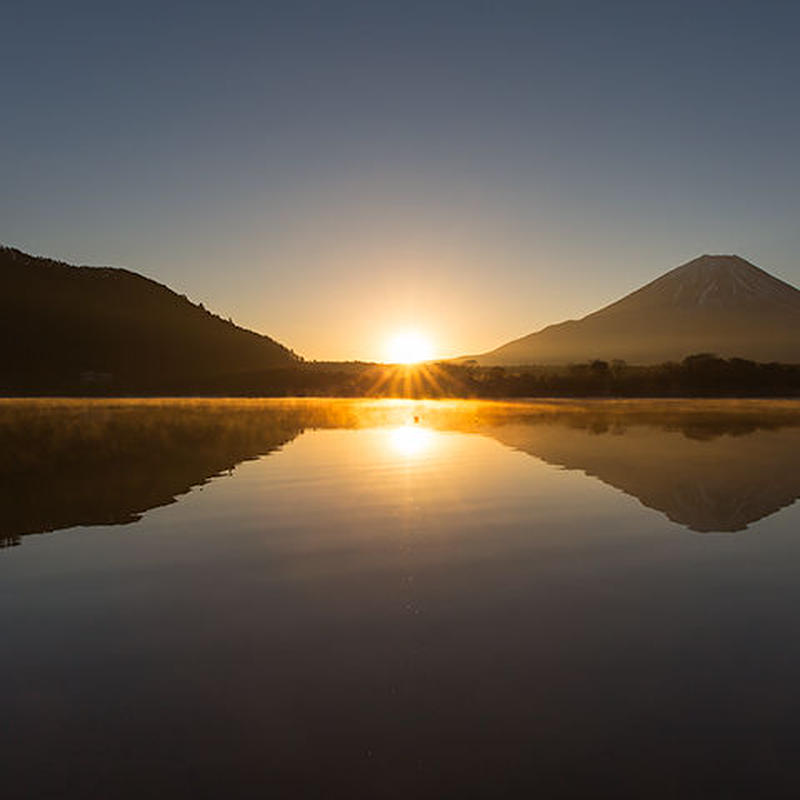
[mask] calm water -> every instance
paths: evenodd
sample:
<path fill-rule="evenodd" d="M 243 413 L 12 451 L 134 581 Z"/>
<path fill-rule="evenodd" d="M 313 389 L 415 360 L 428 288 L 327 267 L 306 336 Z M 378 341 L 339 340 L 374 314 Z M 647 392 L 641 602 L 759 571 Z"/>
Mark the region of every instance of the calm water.
<path fill-rule="evenodd" d="M 800 404 L 747 402 L 542 404 L 205 401 L 92 403 L 0 402 L 0 636 L 0 785 L 6 798 L 333 797 L 365 798 L 470 797 L 796 797 L 800 791 L 800 528 Z"/>

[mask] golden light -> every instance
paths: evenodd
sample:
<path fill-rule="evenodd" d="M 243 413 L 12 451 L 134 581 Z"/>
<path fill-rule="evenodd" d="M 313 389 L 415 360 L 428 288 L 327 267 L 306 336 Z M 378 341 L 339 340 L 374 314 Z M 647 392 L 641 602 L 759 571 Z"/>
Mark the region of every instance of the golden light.
<path fill-rule="evenodd" d="M 417 425 L 405 425 L 392 429 L 389 433 L 390 446 L 395 453 L 405 458 L 414 458 L 423 454 L 430 448 L 434 434 L 431 430 Z"/>
<path fill-rule="evenodd" d="M 396 334 L 386 342 L 386 359 L 388 363 L 414 364 L 433 358 L 433 350 L 431 340 L 419 331 L 404 331 Z"/>

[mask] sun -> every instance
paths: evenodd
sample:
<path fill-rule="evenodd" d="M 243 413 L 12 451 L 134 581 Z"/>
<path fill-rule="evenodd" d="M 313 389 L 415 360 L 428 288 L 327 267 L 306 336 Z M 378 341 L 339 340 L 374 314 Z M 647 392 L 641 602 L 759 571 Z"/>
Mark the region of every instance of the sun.
<path fill-rule="evenodd" d="M 421 332 L 412 330 L 395 333 L 387 342 L 385 349 L 387 363 L 412 364 L 428 360 L 433 357 L 433 351 L 430 339 Z"/>

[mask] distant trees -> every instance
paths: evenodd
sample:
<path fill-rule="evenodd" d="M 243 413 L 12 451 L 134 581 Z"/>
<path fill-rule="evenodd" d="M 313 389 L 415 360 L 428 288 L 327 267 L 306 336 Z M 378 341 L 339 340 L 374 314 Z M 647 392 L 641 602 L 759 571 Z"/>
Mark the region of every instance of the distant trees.
<path fill-rule="evenodd" d="M 305 362 L 298 357 L 285 366 L 251 371 L 217 372 L 191 377 L 177 374 L 154 377 L 146 383 L 115 374 L 106 379 L 106 373 L 77 373 L 71 381 L 64 378 L 55 383 L 52 376 L 6 383 L 4 394 L 112 395 L 117 394 L 151 395 L 264 396 L 428 397 L 500 398 L 544 397 L 800 397 L 800 365 L 759 363 L 739 358 L 725 359 L 705 353 L 691 355 L 682 361 L 643 366 L 599 360 L 562 366 L 484 367 L 447 362 L 411 368 L 354 362 L 332 363 Z"/>
<path fill-rule="evenodd" d="M 296 367 L 221 379 L 214 385 L 214 393 L 341 396 L 418 397 L 601 397 L 622 396 L 635 397 L 672 396 L 676 397 L 753 396 L 800 396 L 800 365 L 762 364 L 737 358 L 723 359 L 712 354 L 695 354 L 678 363 L 672 362 L 649 366 L 634 366 L 618 360 L 609 362 L 601 360 L 563 366 L 482 367 L 471 364 L 444 362 L 420 368 L 409 374 L 405 368 L 354 362 L 338 364 L 298 363 Z M 202 385 L 196 391 L 206 391 Z"/>
<path fill-rule="evenodd" d="M 562 366 L 482 367 L 469 363 L 440 365 L 440 393 L 449 396 L 504 397 L 583 396 L 697 396 L 800 396 L 800 365 L 762 364 L 739 358 L 724 359 L 709 353 L 697 353 L 689 356 L 679 363 L 673 362 L 647 366 L 633 366 L 621 360 L 606 361 L 599 360 Z"/>

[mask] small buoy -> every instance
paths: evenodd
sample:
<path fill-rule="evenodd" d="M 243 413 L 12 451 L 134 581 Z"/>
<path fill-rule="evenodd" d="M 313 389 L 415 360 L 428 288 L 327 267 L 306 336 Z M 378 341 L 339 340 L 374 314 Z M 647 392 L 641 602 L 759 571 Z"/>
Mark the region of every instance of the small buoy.
<path fill-rule="evenodd" d="M 414 423 L 419 423 L 419 416 L 415 415 L 414 418 Z"/>

